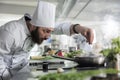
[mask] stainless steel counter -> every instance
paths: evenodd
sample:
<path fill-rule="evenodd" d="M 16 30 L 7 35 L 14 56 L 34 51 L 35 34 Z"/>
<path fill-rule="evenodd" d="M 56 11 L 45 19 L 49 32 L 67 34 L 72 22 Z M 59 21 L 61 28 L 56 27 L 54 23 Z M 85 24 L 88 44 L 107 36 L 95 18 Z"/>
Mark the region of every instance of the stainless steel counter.
<path fill-rule="evenodd" d="M 31 71 L 29 78 L 26 79 L 29 80 L 38 80 L 35 78 L 39 75 L 43 76 L 44 75 L 49 74 L 47 73 L 52 73 L 56 72 L 57 74 L 57 68 L 70 69 L 78 65 L 78 64 L 72 61 L 60 59 L 53 59 L 49 60 L 30 60 L 30 65 L 31 63 L 30 68 L 30 73 Z M 43 72 L 43 62 L 53 63 L 54 64 L 49 64 L 48 67 L 49 70 L 47 72 Z M 62 62 L 62 64 L 58 64 L 61 62 Z M 64 65 L 63 63 L 64 61 Z"/>

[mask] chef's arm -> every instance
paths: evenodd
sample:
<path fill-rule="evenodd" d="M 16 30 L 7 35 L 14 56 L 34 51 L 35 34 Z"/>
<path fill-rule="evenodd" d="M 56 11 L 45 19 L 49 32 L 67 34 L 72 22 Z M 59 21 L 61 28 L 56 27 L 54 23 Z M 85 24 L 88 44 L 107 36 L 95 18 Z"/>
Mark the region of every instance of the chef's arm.
<path fill-rule="evenodd" d="M 11 59 L 10 62 L 7 62 L 5 61 L 6 58 L 2 56 L 0 56 L 0 80 L 11 80 L 12 77 L 19 71 L 28 64 L 28 60 L 26 58 L 28 57 L 26 56 L 26 52 L 22 51 L 21 52 L 16 52 L 16 54 L 18 53 L 18 55 L 15 55 L 13 56 L 14 57 L 14 59 L 12 59 L 12 64 L 10 63 L 11 62 Z M 19 54 L 20 54 L 20 55 Z M 19 55 L 19 56 L 18 55 Z M 10 56 L 9 56 L 10 57 Z M 9 60 L 9 59 L 8 60 Z M 11 65 L 10 65 L 11 64 Z"/>
<path fill-rule="evenodd" d="M 14 73 L 15 74 L 20 70 L 27 64 L 26 55 L 25 56 L 26 52 L 22 51 L 16 52 L 18 51 L 14 52 L 13 53 L 12 49 L 14 46 L 15 41 L 13 35 L 5 30 L 1 30 L 0 33 L 0 80 L 10 80 L 13 75 L 14 77 Z M 14 55 L 14 53 L 18 54 L 19 55 Z"/>
<path fill-rule="evenodd" d="M 9 54 L 11 50 L 10 51 L 11 46 L 14 41 L 12 37 L 11 38 L 11 34 L 8 34 L 8 32 L 4 30 L 1 29 L 0 34 L 0 80 L 10 80 L 10 79 L 12 76 L 10 72 L 8 64 L 5 62 L 9 62 L 9 59 L 7 59 L 10 58 L 9 56 L 8 58 L 6 56 L 6 55 L 10 55 Z"/>
<path fill-rule="evenodd" d="M 89 41 L 89 44 L 92 44 L 94 38 L 94 34 L 92 29 L 84 26 L 82 26 L 79 24 L 72 24 L 70 28 L 70 35 L 77 34 L 81 33 L 87 40 L 88 43 Z"/>
<path fill-rule="evenodd" d="M 5 62 L 4 63 L 4 58 L 0 56 L 0 80 L 10 80 L 12 76 L 9 69 L 8 68 Z"/>
<path fill-rule="evenodd" d="M 86 38 L 90 45 L 91 44 L 92 44 L 94 38 L 94 34 L 92 29 L 84 26 L 82 26 L 79 24 L 73 24 L 67 22 L 63 23 L 57 23 L 55 26 L 54 34 L 60 34 L 58 35 L 63 34 L 70 36 L 74 34 L 76 34 L 81 33 L 85 38 L 86 36 Z"/>
<path fill-rule="evenodd" d="M 9 34 L 6 34 L 7 33 L 6 31 L 0 31 L 0 80 L 10 80 L 11 76 L 10 72 L 10 73 L 7 65 L 7 63 L 5 63 L 8 60 L 5 58 L 5 55 L 7 55 L 10 52 L 10 48 L 9 47 L 10 47 L 11 42 L 10 42 L 6 45 L 7 42 L 9 41 L 12 41 L 11 39 L 8 39 Z M 4 33 L 5 33 L 5 34 Z"/>

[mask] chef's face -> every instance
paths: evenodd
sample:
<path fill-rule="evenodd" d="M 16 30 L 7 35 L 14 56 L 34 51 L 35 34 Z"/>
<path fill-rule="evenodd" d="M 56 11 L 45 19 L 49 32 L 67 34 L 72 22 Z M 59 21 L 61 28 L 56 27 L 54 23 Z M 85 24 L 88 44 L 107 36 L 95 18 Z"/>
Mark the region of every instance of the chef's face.
<path fill-rule="evenodd" d="M 52 28 L 40 27 L 36 27 L 31 33 L 32 39 L 35 43 L 40 44 L 45 40 L 46 40 L 50 37 L 51 33 L 53 30 Z"/>

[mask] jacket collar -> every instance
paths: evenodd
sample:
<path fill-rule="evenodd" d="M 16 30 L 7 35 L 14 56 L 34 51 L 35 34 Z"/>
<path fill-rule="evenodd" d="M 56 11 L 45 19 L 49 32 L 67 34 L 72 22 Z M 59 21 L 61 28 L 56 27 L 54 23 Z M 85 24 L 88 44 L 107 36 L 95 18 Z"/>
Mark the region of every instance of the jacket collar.
<path fill-rule="evenodd" d="M 27 36 L 30 36 L 30 32 L 28 28 L 24 17 L 23 17 L 19 20 L 24 27 L 24 30 Z"/>

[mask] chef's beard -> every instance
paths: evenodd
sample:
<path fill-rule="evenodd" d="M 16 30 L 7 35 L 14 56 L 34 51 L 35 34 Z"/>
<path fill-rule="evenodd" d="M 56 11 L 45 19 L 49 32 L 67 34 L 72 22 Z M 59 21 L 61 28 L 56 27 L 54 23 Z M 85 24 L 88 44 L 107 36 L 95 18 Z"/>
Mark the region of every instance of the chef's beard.
<path fill-rule="evenodd" d="M 36 29 L 31 32 L 32 41 L 35 43 L 40 44 L 45 40 L 41 38 L 39 36 L 38 30 L 38 26 Z"/>

